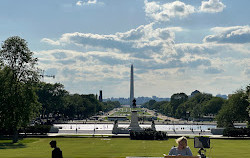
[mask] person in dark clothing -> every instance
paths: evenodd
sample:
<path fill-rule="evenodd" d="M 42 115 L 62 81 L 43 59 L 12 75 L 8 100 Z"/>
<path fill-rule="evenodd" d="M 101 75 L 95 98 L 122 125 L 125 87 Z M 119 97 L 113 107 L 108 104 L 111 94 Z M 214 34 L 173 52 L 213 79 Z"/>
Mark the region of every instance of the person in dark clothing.
<path fill-rule="evenodd" d="M 54 149 L 52 152 L 52 158 L 63 158 L 62 154 L 62 150 L 61 152 L 60 148 L 57 147 L 55 139 L 54 141 L 53 139 L 50 143 L 51 148 L 55 148 Z"/>

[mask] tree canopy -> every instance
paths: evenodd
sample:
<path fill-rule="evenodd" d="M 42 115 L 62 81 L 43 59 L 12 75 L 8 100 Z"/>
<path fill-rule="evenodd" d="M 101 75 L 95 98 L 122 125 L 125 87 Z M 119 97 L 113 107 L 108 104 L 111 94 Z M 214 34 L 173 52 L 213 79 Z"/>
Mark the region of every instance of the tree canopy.
<path fill-rule="evenodd" d="M 116 102 L 109 101 L 105 102 L 100 102 L 98 101 L 96 96 L 92 94 L 82 95 L 84 94 L 71 94 L 67 91 L 65 90 L 63 85 L 59 83 L 54 84 L 42 82 L 38 84 L 38 89 L 37 94 L 39 98 L 39 102 L 43 105 L 42 106 L 41 110 L 42 118 L 47 119 L 49 119 L 49 115 L 51 115 L 56 119 L 82 119 L 87 118 L 98 113 L 99 111 L 103 111 L 105 112 L 113 109 L 117 107 L 120 107 L 120 103 L 116 101 Z M 57 114 L 61 116 L 61 118 L 57 118 Z"/>
<path fill-rule="evenodd" d="M 171 98 L 170 102 L 164 101 L 166 102 L 154 102 L 151 106 L 148 101 L 148 103 L 143 104 L 143 106 L 148 108 L 151 109 L 155 109 L 164 114 L 168 116 L 185 119 L 197 118 L 198 119 L 203 117 L 204 116 L 209 115 L 213 115 L 217 114 L 225 100 L 221 98 L 215 97 L 214 97 L 210 94 L 205 93 L 201 93 L 197 91 L 196 93 L 191 93 L 194 94 L 188 97 L 185 93 L 177 93 L 172 95 Z"/>
<path fill-rule="evenodd" d="M 18 135 L 17 130 L 22 126 L 26 126 L 33 117 L 37 114 L 40 107 L 37 96 L 35 92 L 36 88 L 35 84 L 39 81 L 38 74 L 38 70 L 35 66 L 37 61 L 37 59 L 33 57 L 33 52 L 30 51 L 25 40 L 17 36 L 9 38 L 3 42 L 2 47 L 0 51 L 0 61 L 1 65 L 0 74 L 0 81 L 1 85 L 0 94 L 0 116 L 1 128 L 10 131 L 13 135 L 13 142 L 18 142 Z"/>
<path fill-rule="evenodd" d="M 250 84 L 244 89 L 239 90 L 230 96 L 227 100 L 219 97 L 215 97 L 210 94 L 197 92 L 192 95 L 188 97 L 185 93 L 177 93 L 172 95 L 170 102 L 151 102 L 151 104 L 148 102 L 141 106 L 151 109 L 155 109 L 159 112 L 168 116 L 185 119 L 201 119 L 205 117 L 215 118 L 217 121 L 217 127 L 233 127 L 235 122 L 248 122 L 249 127 L 250 119 Z"/>
<path fill-rule="evenodd" d="M 232 127 L 234 126 L 234 122 L 239 121 L 250 121 L 249 119 L 249 115 L 247 111 L 247 107 L 249 106 L 249 102 L 247 100 L 247 94 L 246 96 L 244 90 L 238 90 L 235 94 L 231 95 L 227 101 L 224 103 L 222 108 L 219 112 L 216 118 L 218 122 L 217 123 L 219 127 Z"/>

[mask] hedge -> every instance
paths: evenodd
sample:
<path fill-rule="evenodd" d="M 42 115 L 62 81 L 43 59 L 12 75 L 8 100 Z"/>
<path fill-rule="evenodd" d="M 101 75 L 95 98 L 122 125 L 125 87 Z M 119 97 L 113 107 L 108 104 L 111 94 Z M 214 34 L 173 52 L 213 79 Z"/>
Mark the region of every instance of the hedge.
<path fill-rule="evenodd" d="M 20 133 L 24 133 L 28 134 L 26 133 L 33 134 L 41 134 L 41 135 L 49 133 L 51 126 L 52 125 L 35 125 L 33 126 L 29 126 L 25 128 L 20 129 L 19 132 Z"/>
<path fill-rule="evenodd" d="M 223 136 L 234 137 L 246 137 L 244 136 L 250 137 L 250 128 L 233 128 L 232 127 L 224 129 L 223 134 Z"/>
<path fill-rule="evenodd" d="M 130 139 L 133 140 L 166 140 L 168 139 L 167 134 L 166 132 L 158 131 L 149 130 L 145 130 L 141 132 L 130 131 Z"/>

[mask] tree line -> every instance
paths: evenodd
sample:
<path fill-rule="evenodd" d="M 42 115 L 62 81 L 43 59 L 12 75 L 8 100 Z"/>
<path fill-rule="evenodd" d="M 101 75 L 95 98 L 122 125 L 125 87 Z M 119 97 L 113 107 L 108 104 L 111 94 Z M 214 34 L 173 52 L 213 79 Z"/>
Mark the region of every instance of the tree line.
<path fill-rule="evenodd" d="M 42 104 L 42 107 L 40 111 L 41 118 L 47 118 L 50 116 L 48 115 L 53 115 L 55 119 L 60 116 L 61 118 L 69 120 L 78 119 L 84 119 L 94 115 L 101 111 L 106 112 L 118 107 L 120 107 L 120 103 L 118 101 L 114 101 L 100 102 L 97 99 L 97 95 L 91 94 L 86 95 L 82 94 L 69 94 L 69 92 L 65 90 L 63 85 L 59 83 L 52 84 L 43 82 L 38 83 L 37 97 L 38 95 L 38 102 Z"/>
<path fill-rule="evenodd" d="M 172 95 L 170 101 L 165 101 L 157 102 L 154 100 L 150 100 L 141 106 L 152 110 L 156 110 L 161 113 L 168 116 L 177 118 L 181 119 L 192 120 L 202 120 L 206 117 L 214 117 L 217 122 L 217 127 L 233 127 L 235 122 L 243 122 L 247 121 L 249 126 L 250 120 L 250 85 L 243 89 L 237 90 L 234 94 L 230 95 L 228 99 L 224 99 L 219 97 L 215 97 L 210 94 L 204 93 L 199 92 L 192 96 L 188 96 L 184 93 L 177 93 Z"/>
<path fill-rule="evenodd" d="M 72 119 L 76 118 L 79 119 L 86 118 L 97 113 L 99 111 L 107 111 L 120 106 L 120 102 L 106 102 L 102 103 L 97 100 L 96 96 L 92 94 L 88 95 L 70 94 L 65 90 L 63 85 L 59 83 L 52 84 L 46 83 L 40 81 L 41 75 L 41 71 L 37 66 L 38 59 L 33 56 L 33 52 L 29 49 L 26 41 L 18 36 L 13 36 L 5 40 L 2 44 L 0 50 L 0 135 L 2 131 L 6 131 L 13 136 L 13 142 L 18 142 L 18 130 L 23 127 L 25 127 L 30 124 L 31 120 L 38 118 L 48 118 L 49 116 L 56 117 L 62 117 L 65 119 Z"/>

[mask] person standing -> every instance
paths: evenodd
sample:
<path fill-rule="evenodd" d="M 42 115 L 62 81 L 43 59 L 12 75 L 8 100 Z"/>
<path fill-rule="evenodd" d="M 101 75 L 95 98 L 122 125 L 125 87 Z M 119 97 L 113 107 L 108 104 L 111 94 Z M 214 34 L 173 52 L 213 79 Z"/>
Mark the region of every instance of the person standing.
<path fill-rule="evenodd" d="M 57 147 L 56 142 L 57 141 L 53 140 L 49 143 L 52 149 L 53 147 L 54 149 L 52 152 L 52 158 L 63 158 L 62 154 L 62 150 L 61 152 L 60 148 Z"/>

